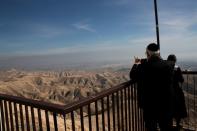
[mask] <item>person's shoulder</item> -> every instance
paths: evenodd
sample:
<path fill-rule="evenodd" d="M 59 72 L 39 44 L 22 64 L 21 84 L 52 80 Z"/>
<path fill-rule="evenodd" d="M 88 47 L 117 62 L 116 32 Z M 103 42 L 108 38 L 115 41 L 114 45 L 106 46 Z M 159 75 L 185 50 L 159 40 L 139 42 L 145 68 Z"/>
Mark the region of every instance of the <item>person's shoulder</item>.
<path fill-rule="evenodd" d="M 170 61 L 164 60 L 162 60 L 165 65 L 169 66 L 174 67 L 174 63 Z"/>
<path fill-rule="evenodd" d="M 160 64 L 161 68 L 162 68 L 167 71 L 167 70 L 172 72 L 174 69 L 174 67 L 173 63 L 170 62 L 166 60 L 161 60 Z"/>
<path fill-rule="evenodd" d="M 160 65 L 167 66 L 171 66 L 171 63 L 170 63 L 166 60 L 161 59 L 159 62 Z"/>

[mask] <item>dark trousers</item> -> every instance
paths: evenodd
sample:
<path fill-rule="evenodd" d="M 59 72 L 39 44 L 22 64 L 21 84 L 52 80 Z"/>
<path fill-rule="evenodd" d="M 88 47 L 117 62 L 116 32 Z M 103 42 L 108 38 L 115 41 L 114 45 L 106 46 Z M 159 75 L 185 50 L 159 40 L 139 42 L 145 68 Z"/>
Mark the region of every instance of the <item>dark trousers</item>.
<path fill-rule="evenodd" d="M 158 129 L 157 125 L 159 125 L 160 131 L 172 131 L 172 122 L 170 121 L 163 121 L 151 120 L 147 120 L 146 119 L 145 124 L 147 131 L 158 131 Z"/>
<path fill-rule="evenodd" d="M 161 115 L 155 116 L 153 115 L 154 113 L 152 115 L 149 113 L 150 114 L 145 114 L 149 112 L 144 112 L 144 116 L 145 126 L 147 130 L 148 131 L 158 131 L 158 125 L 160 129 L 160 131 L 172 131 L 172 117 L 171 117 L 167 115 Z"/>

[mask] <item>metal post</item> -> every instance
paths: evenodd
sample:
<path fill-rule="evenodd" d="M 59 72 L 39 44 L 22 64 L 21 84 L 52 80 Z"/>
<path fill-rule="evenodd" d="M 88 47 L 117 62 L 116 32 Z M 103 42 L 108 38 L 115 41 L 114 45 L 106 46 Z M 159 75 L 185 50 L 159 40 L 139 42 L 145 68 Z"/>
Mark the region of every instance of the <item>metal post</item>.
<path fill-rule="evenodd" d="M 160 45 L 159 32 L 159 28 L 158 19 L 157 6 L 157 0 L 154 0 L 154 9 L 155 15 L 156 29 L 157 43 L 157 44 L 160 50 Z"/>

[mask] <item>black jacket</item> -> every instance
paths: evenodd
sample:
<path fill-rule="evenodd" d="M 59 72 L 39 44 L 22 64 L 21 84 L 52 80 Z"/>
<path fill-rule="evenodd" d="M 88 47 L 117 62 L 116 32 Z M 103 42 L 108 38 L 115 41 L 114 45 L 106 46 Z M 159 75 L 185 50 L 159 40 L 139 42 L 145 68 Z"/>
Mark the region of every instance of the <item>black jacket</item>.
<path fill-rule="evenodd" d="M 180 67 L 176 67 L 175 65 L 174 70 L 173 85 L 174 90 L 175 94 L 174 99 L 174 112 L 173 116 L 176 118 L 183 118 L 187 117 L 187 112 L 186 107 L 184 94 L 182 88 L 180 87 L 180 83 L 183 83 L 184 81 L 184 80 Z"/>
<path fill-rule="evenodd" d="M 173 68 L 168 62 L 163 60 L 157 56 L 152 56 L 148 61 L 144 61 L 144 62 L 138 65 L 134 65 L 130 72 L 130 77 L 132 80 L 137 82 L 138 86 L 138 96 L 139 106 L 145 111 L 147 115 L 151 115 L 151 117 L 157 117 L 161 115 L 170 115 L 172 114 L 172 110 L 173 91 L 172 85 L 173 81 Z"/>

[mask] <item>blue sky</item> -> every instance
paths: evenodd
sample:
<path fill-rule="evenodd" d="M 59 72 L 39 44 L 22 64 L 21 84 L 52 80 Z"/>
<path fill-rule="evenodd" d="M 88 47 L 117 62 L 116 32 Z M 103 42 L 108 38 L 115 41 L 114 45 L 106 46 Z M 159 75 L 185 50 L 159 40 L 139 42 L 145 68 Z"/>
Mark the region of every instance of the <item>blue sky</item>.
<path fill-rule="evenodd" d="M 100 60 L 104 59 L 109 60 L 130 60 L 135 56 L 144 57 L 144 49 L 148 43 L 156 41 L 155 30 L 155 25 L 153 7 L 153 1 L 143 0 L 0 0 L 0 53 L 1 59 L 28 56 L 42 55 L 47 56 L 63 54 L 64 55 L 69 55 L 71 60 L 74 53 L 73 57 L 79 57 L 79 59 L 86 59 L 86 55 L 89 60 L 91 55 L 93 60 L 96 56 L 96 58 Z M 161 52 L 164 59 L 169 53 L 174 53 L 182 60 L 194 58 L 197 58 L 197 52 L 196 54 L 197 44 L 197 0 L 158 0 L 161 47 Z M 80 58 L 82 54 L 84 58 Z"/>

